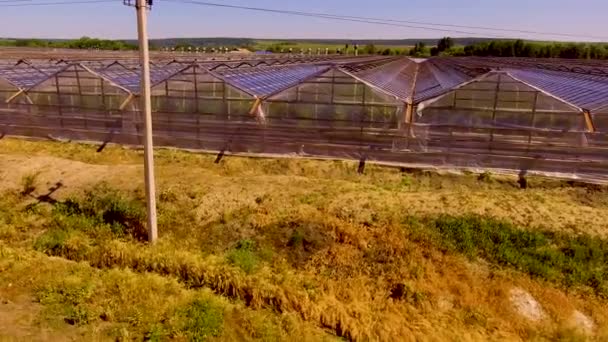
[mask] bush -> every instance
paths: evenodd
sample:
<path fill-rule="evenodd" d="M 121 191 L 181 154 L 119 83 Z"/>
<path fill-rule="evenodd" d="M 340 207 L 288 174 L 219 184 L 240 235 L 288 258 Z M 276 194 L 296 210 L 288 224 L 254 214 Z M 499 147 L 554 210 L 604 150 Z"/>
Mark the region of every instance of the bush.
<path fill-rule="evenodd" d="M 97 317 L 90 304 L 95 291 L 95 287 L 91 282 L 74 277 L 68 277 L 67 279 L 59 280 L 55 284 L 42 287 L 36 291 L 36 295 L 38 302 L 48 307 L 51 313 L 55 313 L 63 316 L 63 319 L 66 323 L 74 325 L 82 325 L 90 323 L 97 318 Z"/>
<path fill-rule="evenodd" d="M 179 315 L 182 319 L 182 324 L 179 330 L 187 335 L 189 341 L 204 341 L 211 337 L 218 337 L 222 334 L 224 318 L 222 308 L 207 299 L 197 299 L 180 312 Z"/>
<path fill-rule="evenodd" d="M 62 250 L 65 243 L 70 235 L 67 231 L 61 230 L 50 230 L 38 238 L 35 243 L 35 249 L 42 252 L 54 255 L 60 254 Z"/>
<path fill-rule="evenodd" d="M 147 236 L 147 231 L 145 227 L 146 212 L 143 204 L 127 197 L 117 191 L 101 186 L 87 192 L 83 199 L 71 199 L 55 204 L 53 212 L 53 227 L 65 231 L 76 230 L 83 231 L 93 235 L 98 235 L 108 231 L 118 237 L 131 236 L 139 240 L 145 240 Z"/>
<path fill-rule="evenodd" d="M 247 273 L 249 274 L 253 272 L 257 266 L 259 261 L 255 253 L 255 242 L 251 240 L 245 239 L 238 242 L 233 250 L 228 254 L 227 258 L 229 262 L 236 266 L 237 266 Z"/>
<path fill-rule="evenodd" d="M 96 188 L 92 191 L 86 193 L 85 198 L 80 202 L 80 206 L 84 214 L 91 217 L 95 217 L 102 222 L 111 226 L 114 233 L 118 235 L 130 235 L 139 240 L 145 240 L 147 237 L 147 231 L 145 227 L 146 211 L 143 203 L 127 198 L 118 191 L 102 186 Z"/>
<path fill-rule="evenodd" d="M 591 287 L 600 295 L 608 296 L 608 241 L 596 237 L 584 236 L 571 236 L 559 233 L 519 229 L 512 224 L 478 216 L 466 216 L 460 217 L 442 216 L 428 223 L 446 248 L 463 253 L 471 258 L 481 257 L 491 262 L 506 266 L 510 266 L 546 280 L 559 281 L 569 286 L 576 285 L 583 285 Z"/>

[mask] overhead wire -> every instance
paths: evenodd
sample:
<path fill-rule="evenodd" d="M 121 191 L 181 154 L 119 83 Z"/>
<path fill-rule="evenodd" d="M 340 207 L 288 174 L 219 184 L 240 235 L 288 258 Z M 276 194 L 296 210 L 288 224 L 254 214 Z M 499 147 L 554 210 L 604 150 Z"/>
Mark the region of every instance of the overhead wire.
<path fill-rule="evenodd" d="M 382 21 L 400 23 L 435 26 L 449 27 L 471 29 L 476 29 L 494 31 L 521 33 L 541 35 L 559 36 L 570 37 L 602 39 L 608 39 L 608 36 L 602 36 L 584 35 L 565 33 L 526 30 L 494 27 L 480 26 L 472 26 L 452 24 L 445 24 L 429 22 L 405 20 L 388 19 L 368 17 L 353 16 L 335 15 L 331 14 L 313 13 L 315 14 L 336 16 L 344 18 L 348 18 L 366 20 Z"/>
<path fill-rule="evenodd" d="M 495 37 L 505 38 L 505 37 L 492 34 L 448 29 L 435 27 L 437 26 L 446 27 L 459 28 L 507 32 L 520 33 L 549 36 L 554 36 L 599 39 L 608 39 L 608 37 L 582 34 L 572 34 L 568 33 L 539 31 L 515 29 L 480 26 L 473 26 L 450 24 L 445 24 L 417 21 L 399 20 L 368 17 L 341 15 L 325 13 L 296 11 L 256 7 L 235 5 L 193 0 L 164 0 L 171 2 L 177 2 L 193 4 L 211 7 L 218 7 L 256 11 L 286 14 L 301 16 L 316 17 L 328 19 L 386 25 L 446 32 L 480 35 L 491 35 Z M 392 25 L 394 24 L 409 24 L 407 25 Z M 416 26 L 418 25 L 426 25 L 424 26 Z"/>
<path fill-rule="evenodd" d="M 320 14 L 305 12 L 274 9 L 254 7 L 233 5 L 213 3 L 193 0 L 164 0 L 168 2 L 191 4 L 212 7 L 219 7 L 237 9 L 263 12 L 285 14 L 308 17 L 337 20 L 342 21 L 363 23 L 397 27 L 411 28 L 444 32 L 455 33 L 459 33 L 473 35 L 478 35 L 479 33 L 457 30 L 428 27 L 385 22 L 386 21 L 357 19 L 328 14 Z M 491 34 L 486 34 L 499 38 L 505 38 L 507 37 Z"/>

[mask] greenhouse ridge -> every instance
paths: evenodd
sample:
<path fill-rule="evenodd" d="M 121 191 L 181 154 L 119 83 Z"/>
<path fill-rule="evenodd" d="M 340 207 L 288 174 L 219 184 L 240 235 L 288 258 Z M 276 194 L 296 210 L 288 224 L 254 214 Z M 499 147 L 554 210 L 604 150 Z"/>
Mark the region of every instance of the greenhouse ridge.
<path fill-rule="evenodd" d="M 190 57 L 154 58 L 152 68 L 152 96 L 155 141 L 160 145 L 219 152 L 351 159 L 417 167 L 460 168 L 540 173 L 604 182 L 608 159 L 608 64 L 603 62 L 509 58 L 435 58 L 420 60 L 402 57 L 297 55 L 217 56 L 200 59 Z M 136 61 L 126 58 L 74 58 L 63 60 L 37 58 L 29 60 L 0 59 L 0 127 L 2 134 L 83 140 L 140 145 L 142 124 L 138 106 L 140 74 Z"/>

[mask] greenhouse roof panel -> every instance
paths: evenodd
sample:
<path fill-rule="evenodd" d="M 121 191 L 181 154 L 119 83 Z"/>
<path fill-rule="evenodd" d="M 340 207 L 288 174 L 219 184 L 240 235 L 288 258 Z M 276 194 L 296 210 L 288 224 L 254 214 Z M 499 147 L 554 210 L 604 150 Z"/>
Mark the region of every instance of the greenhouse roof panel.
<path fill-rule="evenodd" d="M 396 97 L 405 102 L 410 100 L 413 92 L 414 81 L 416 74 L 418 64 L 406 58 L 402 58 L 395 61 L 378 66 L 370 69 L 362 68 L 359 70 L 349 71 L 348 68 L 344 68 L 354 76 L 359 79 L 383 91 Z"/>
<path fill-rule="evenodd" d="M 6 67 L 0 67 L 0 77 L 6 80 L 17 87 L 21 89 L 28 89 L 46 79 L 50 77 L 49 75 L 35 68 L 28 65 L 18 65 L 20 66 Z"/>
<path fill-rule="evenodd" d="M 598 76 L 579 74 L 568 72 L 555 71 L 532 69 L 509 69 L 508 72 L 515 78 L 536 88 L 553 96 L 561 99 L 577 107 L 593 111 L 603 107 L 608 106 L 608 78 Z"/>
<path fill-rule="evenodd" d="M 436 63 L 431 60 L 427 60 L 419 65 L 417 76 L 413 102 L 418 103 L 441 95 L 451 90 L 460 85 L 480 76 L 483 72 L 472 72 L 466 73 L 450 64 L 442 63 Z"/>
<path fill-rule="evenodd" d="M 134 70 L 121 64 L 113 64 L 104 69 L 96 71 L 99 74 L 122 87 L 126 88 L 131 92 L 137 94 L 141 91 L 141 75 L 139 70 Z M 184 69 L 184 67 L 175 65 L 168 65 L 170 66 L 158 67 L 151 67 L 150 74 L 151 82 L 152 86 L 161 83 Z"/>
<path fill-rule="evenodd" d="M 215 71 L 216 75 L 221 78 L 227 83 L 240 89 L 253 96 L 264 98 L 294 86 L 307 79 L 315 76 L 328 70 L 330 66 L 324 65 L 300 64 L 298 65 L 264 67 L 236 69 L 219 69 Z"/>

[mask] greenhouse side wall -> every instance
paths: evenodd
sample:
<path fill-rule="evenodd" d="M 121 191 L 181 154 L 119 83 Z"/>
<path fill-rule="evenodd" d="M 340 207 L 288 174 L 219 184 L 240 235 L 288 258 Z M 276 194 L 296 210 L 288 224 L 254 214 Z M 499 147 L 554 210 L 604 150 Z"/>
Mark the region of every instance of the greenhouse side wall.
<path fill-rule="evenodd" d="M 599 110 L 592 115 L 593 123 L 597 132 L 608 133 L 608 108 L 604 108 Z"/>
<path fill-rule="evenodd" d="M 303 155 L 311 155 L 357 159 L 365 158 L 369 150 L 396 150 L 408 138 L 404 136 L 403 123 L 404 103 L 374 89 L 339 70 L 334 69 L 269 98 L 264 104 L 263 109 L 268 146 L 278 153 L 297 153 Z"/>
<path fill-rule="evenodd" d="M 516 80 L 505 73 L 495 73 L 450 92 L 442 97 L 421 105 L 414 129 L 414 134 L 425 142 L 427 152 L 461 153 L 478 155 L 482 154 L 506 157 L 517 156 L 524 158 L 549 159 L 605 160 L 605 150 L 595 143 L 597 137 L 589 132 L 582 111 L 525 84 Z M 553 171 L 558 172 L 566 171 L 556 167 Z"/>
<path fill-rule="evenodd" d="M 19 92 L 19 88 L 13 85 L 9 82 L 1 78 L 0 79 L 0 126 L 11 124 L 12 112 L 14 111 L 11 107 L 6 101 Z"/>
<path fill-rule="evenodd" d="M 500 76 L 464 86 L 420 107 L 414 123 L 405 122 L 406 103 L 333 68 L 328 72 L 261 101 L 209 74 L 187 71 L 153 87 L 155 145 L 217 152 L 298 157 L 321 157 L 378 162 L 406 167 L 429 167 L 493 169 L 515 172 L 526 171 L 608 181 L 606 133 L 587 132 L 583 115 L 574 108 L 506 76 Z M 61 73 L 32 89 L 12 105 L 11 123 L 1 126 L 6 134 L 43 137 L 52 136 L 66 139 L 141 145 L 144 124 L 138 109 L 139 97 L 132 98 L 125 91 L 94 75 L 77 69 Z M 35 103 L 29 105 L 26 95 Z"/>
<path fill-rule="evenodd" d="M 195 68 L 191 68 L 155 86 L 152 91 L 153 123 L 157 144 L 215 151 L 221 151 L 230 149 L 241 144 L 252 144 L 257 140 L 255 135 L 258 125 L 255 117 L 250 114 L 255 102 L 255 98 L 227 84 L 222 80 L 208 73 L 201 72 Z M 138 121 L 143 125 L 143 120 Z"/>
<path fill-rule="evenodd" d="M 126 113 L 120 110 L 120 105 L 127 99 L 128 95 L 125 91 L 114 86 L 105 80 L 78 66 L 72 66 L 62 71 L 21 94 L 8 104 L 8 121 L 3 128 L 8 134 L 41 137 L 51 137 L 61 139 L 104 141 L 112 139 L 112 135 L 120 136 L 123 129 L 124 118 Z"/>

